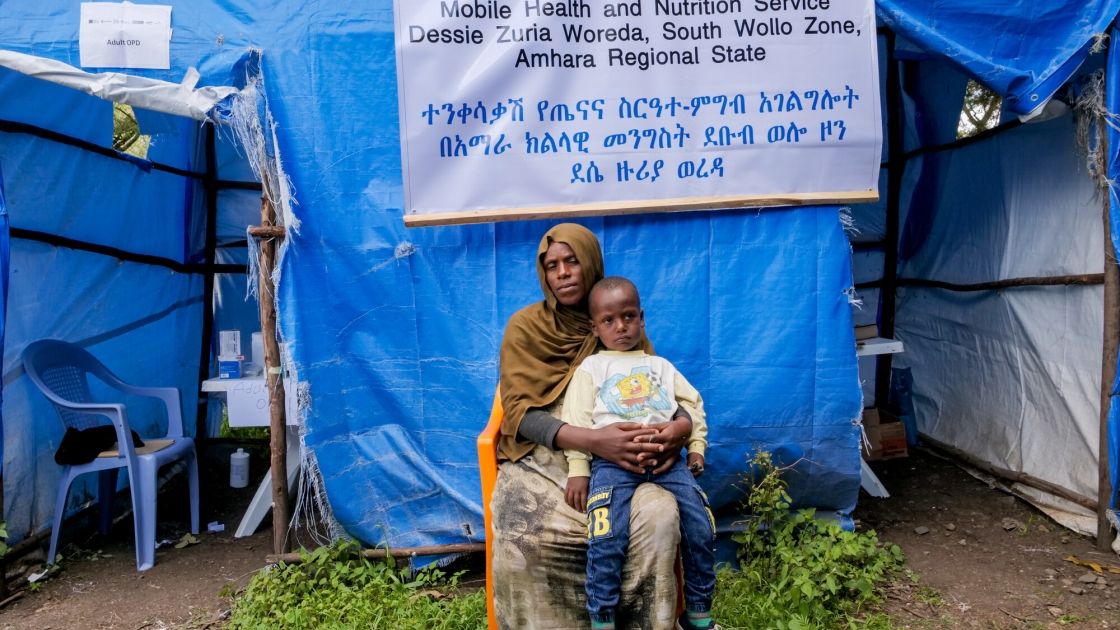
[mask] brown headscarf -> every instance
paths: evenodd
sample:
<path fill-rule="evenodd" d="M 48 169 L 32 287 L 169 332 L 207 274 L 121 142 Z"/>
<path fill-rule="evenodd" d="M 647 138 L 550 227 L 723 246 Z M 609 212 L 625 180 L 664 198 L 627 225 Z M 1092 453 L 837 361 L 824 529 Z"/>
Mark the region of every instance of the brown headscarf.
<path fill-rule="evenodd" d="M 565 223 L 554 226 L 543 236 L 538 247 L 537 272 L 545 299 L 522 309 L 512 316 L 505 331 L 500 352 L 500 390 L 504 414 L 499 445 L 500 454 L 512 460 L 517 460 L 529 453 L 535 445 L 517 439 L 517 430 L 528 409 L 548 407 L 562 396 L 570 380 L 572 369 L 595 351 L 598 342 L 592 333 L 586 306 L 569 307 L 559 304 L 548 284 L 542 262 L 548 247 L 555 242 L 566 243 L 574 252 L 581 266 L 583 287 L 588 291 L 603 275 L 603 257 L 598 239 L 589 229 L 577 224 Z"/>

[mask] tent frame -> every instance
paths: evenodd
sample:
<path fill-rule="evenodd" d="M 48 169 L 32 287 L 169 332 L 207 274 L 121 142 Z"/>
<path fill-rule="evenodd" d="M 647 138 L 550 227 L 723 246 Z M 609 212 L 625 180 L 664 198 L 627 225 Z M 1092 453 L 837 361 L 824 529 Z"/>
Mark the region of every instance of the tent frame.
<path fill-rule="evenodd" d="M 206 229 L 204 245 L 204 263 L 186 263 L 163 257 L 140 253 L 38 231 L 12 227 L 9 231 L 11 237 L 115 258 L 122 261 L 163 267 L 182 274 L 201 274 L 203 278 L 203 319 L 200 340 L 199 367 L 199 382 L 209 378 L 212 365 L 214 281 L 217 274 L 247 274 L 245 265 L 217 263 L 217 227 L 218 197 L 222 190 L 264 190 L 259 182 L 223 180 L 218 177 L 215 124 L 204 124 L 204 171 L 197 172 L 143 159 L 144 167 L 190 179 L 200 180 L 205 195 Z M 107 147 L 29 124 L 0 119 L 0 133 L 25 134 L 66 145 L 111 159 L 130 162 L 139 160 Z M 6 566 L 43 542 L 52 532 L 49 527 L 12 546 L 0 560 L 0 598 L 9 591 L 4 575 Z M 206 427 L 208 402 L 201 396 L 196 407 L 195 436 L 201 448 L 208 439 Z M 0 473 L 0 513 L 3 505 L 3 479 Z M 85 341 L 96 341 L 100 337 Z"/>
<path fill-rule="evenodd" d="M 1095 503 L 1075 499 L 1078 495 L 1022 473 L 987 467 L 986 472 L 1053 493 L 1095 510 L 1097 515 L 1096 545 L 1100 551 L 1109 551 L 1111 541 L 1111 524 L 1108 517 L 1112 490 L 1109 462 L 1109 413 L 1120 343 L 1120 269 L 1112 242 L 1110 215 L 1111 207 L 1110 195 L 1104 194 L 1102 211 L 1104 230 L 1104 273 L 1009 279 L 965 285 L 915 278 L 901 278 L 897 275 L 902 181 L 908 161 L 923 154 L 957 148 L 1004 132 L 1023 124 L 1018 120 L 977 135 L 940 145 L 923 147 L 904 154 L 901 75 L 903 64 L 896 56 L 896 34 L 888 28 L 880 28 L 878 33 L 886 35 L 887 59 L 886 63 L 887 169 L 888 185 L 886 211 L 886 234 L 883 241 L 863 246 L 881 246 L 884 253 L 882 280 L 857 284 L 857 289 L 880 287 L 880 335 L 893 339 L 895 329 L 897 287 L 926 287 L 954 291 L 992 291 L 1015 287 L 1083 285 L 1103 284 L 1103 326 L 1098 457 L 1098 491 Z M 877 404 L 884 404 L 888 398 L 893 357 L 888 354 L 877 358 L 875 380 L 875 399 Z M 1106 81 L 1120 74 L 1120 70 L 1108 63 Z M 941 448 L 959 459 L 964 452 Z M 1105 134 L 1100 132 L 1099 143 L 1108 144 Z"/>

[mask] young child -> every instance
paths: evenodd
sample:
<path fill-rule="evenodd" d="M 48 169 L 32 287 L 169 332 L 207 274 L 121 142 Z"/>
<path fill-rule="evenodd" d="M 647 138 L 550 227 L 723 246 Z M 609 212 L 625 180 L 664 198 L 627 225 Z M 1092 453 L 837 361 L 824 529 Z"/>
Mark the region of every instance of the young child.
<path fill-rule="evenodd" d="M 679 457 L 672 467 L 661 474 L 629 472 L 610 462 L 579 451 L 565 451 L 570 465 L 565 498 L 569 505 L 588 514 L 587 604 L 594 630 L 614 630 L 614 614 L 619 601 L 621 570 L 629 542 L 630 503 L 635 488 L 642 483 L 652 482 L 673 493 L 679 505 L 686 612 L 678 622 L 683 630 L 711 630 L 719 627 L 712 622 L 710 610 L 715 584 L 714 559 L 712 548 L 716 527 L 705 497 L 693 477 L 703 471 L 707 432 L 700 395 L 667 360 L 635 349 L 644 337 L 644 315 L 635 285 L 623 277 L 606 277 L 593 287 L 588 298 L 593 332 L 606 349 L 585 359 L 572 376 L 563 405 L 562 420 L 572 425 L 596 428 L 619 422 L 664 423 L 671 421 L 682 404 L 691 416 L 693 427 L 688 446 L 688 466 Z"/>

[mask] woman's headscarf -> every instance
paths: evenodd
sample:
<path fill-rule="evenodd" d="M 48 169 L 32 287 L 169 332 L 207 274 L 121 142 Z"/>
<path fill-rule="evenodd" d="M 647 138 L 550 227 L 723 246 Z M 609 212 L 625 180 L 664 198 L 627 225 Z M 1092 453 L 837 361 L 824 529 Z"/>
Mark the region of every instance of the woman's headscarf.
<path fill-rule="evenodd" d="M 589 229 L 577 224 L 566 223 L 553 226 L 541 239 L 536 260 L 538 276 L 545 299 L 520 311 L 511 319 L 504 336 L 500 354 L 500 390 L 504 414 L 499 445 L 502 455 L 515 461 L 532 451 L 533 443 L 516 440 L 518 428 L 528 409 L 547 407 L 560 398 L 569 383 L 572 369 L 595 351 L 598 342 L 592 333 L 586 303 L 572 307 L 560 305 L 548 284 L 543 265 L 543 258 L 550 245 L 556 242 L 565 243 L 573 250 L 580 264 L 585 293 L 603 276 L 603 257 L 598 239 Z"/>

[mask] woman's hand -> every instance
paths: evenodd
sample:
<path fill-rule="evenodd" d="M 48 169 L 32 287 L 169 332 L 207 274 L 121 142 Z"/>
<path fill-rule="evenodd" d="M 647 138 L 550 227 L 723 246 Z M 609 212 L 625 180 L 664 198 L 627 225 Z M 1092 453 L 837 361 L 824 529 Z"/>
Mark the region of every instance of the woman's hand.
<path fill-rule="evenodd" d="M 591 453 L 595 456 L 612 462 L 624 469 L 636 473 L 643 473 L 648 466 L 648 462 L 643 464 L 648 457 L 661 452 L 663 447 L 657 441 L 658 429 L 635 423 L 626 422 L 614 424 L 598 429 L 589 429 L 566 424 L 557 432 L 554 442 L 558 448 L 583 450 Z"/>
<path fill-rule="evenodd" d="M 660 474 L 670 469 L 679 457 L 682 450 L 687 443 L 692 431 L 692 421 L 678 417 L 668 423 L 649 426 L 657 431 L 650 440 L 659 448 L 656 455 L 642 457 L 643 464 L 648 467 L 652 464 L 654 474 Z"/>

